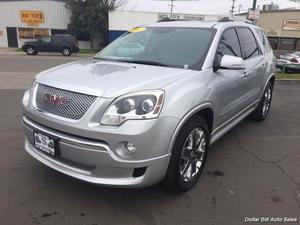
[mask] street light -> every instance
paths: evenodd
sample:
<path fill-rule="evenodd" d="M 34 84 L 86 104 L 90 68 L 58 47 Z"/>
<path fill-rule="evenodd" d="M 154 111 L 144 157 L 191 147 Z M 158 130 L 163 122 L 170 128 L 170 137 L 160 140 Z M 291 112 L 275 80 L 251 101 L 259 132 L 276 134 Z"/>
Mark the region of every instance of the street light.
<path fill-rule="evenodd" d="M 253 2 L 252 9 L 255 10 L 256 8 L 257 0 L 253 0 Z"/>

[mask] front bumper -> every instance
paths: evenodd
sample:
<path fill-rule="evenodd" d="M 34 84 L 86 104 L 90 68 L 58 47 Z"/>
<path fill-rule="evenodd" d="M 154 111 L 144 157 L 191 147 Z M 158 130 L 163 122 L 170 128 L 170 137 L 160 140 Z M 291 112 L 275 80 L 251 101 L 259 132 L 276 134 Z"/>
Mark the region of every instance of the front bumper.
<path fill-rule="evenodd" d="M 129 187 L 143 187 L 152 185 L 159 182 L 165 176 L 170 158 L 170 153 L 165 149 L 161 149 L 162 155 L 151 158 L 141 159 L 136 160 L 119 157 L 107 142 L 74 135 L 66 133 L 44 126 L 24 116 L 23 119 L 23 126 L 25 134 L 25 148 L 27 152 L 39 161 L 52 168 L 65 174 L 84 181 L 106 186 Z M 59 138 L 59 156 L 50 156 L 36 149 L 34 145 L 33 131 L 37 131 Z M 152 132 L 148 130 L 144 133 L 140 134 L 142 140 Z M 141 151 L 147 151 L 150 147 L 148 143 L 145 143 L 145 148 Z M 165 140 L 167 143 L 171 140 Z"/>

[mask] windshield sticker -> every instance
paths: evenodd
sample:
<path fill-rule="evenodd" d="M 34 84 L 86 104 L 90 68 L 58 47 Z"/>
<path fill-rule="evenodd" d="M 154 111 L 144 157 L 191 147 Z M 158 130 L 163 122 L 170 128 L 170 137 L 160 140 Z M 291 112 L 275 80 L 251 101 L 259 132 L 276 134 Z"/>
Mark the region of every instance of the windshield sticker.
<path fill-rule="evenodd" d="M 136 32 L 141 32 L 146 30 L 146 28 L 142 27 L 138 27 L 134 28 L 128 31 L 133 33 Z"/>

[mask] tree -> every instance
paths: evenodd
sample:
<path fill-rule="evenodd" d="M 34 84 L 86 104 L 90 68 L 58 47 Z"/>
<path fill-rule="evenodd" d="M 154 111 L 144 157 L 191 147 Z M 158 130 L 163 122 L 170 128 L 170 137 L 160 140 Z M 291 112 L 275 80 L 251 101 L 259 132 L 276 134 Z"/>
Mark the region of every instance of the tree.
<path fill-rule="evenodd" d="M 107 42 L 108 26 L 108 15 L 109 11 L 116 9 L 117 7 L 121 5 L 121 1 L 115 0 L 66 0 L 66 7 L 71 11 L 70 22 L 68 25 L 68 30 L 73 34 L 80 40 L 90 40 L 91 45 L 91 49 L 94 49 L 94 38 L 96 34 L 101 34 L 103 41 L 102 46 Z"/>

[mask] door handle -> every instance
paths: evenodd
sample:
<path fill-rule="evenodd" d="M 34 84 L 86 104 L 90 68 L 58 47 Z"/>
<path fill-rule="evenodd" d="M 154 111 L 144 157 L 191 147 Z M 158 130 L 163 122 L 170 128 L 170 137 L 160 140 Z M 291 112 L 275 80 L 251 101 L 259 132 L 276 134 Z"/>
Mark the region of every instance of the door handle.
<path fill-rule="evenodd" d="M 242 74 L 243 78 L 247 78 L 249 75 L 245 70 Z"/>
<path fill-rule="evenodd" d="M 264 65 L 261 65 L 260 69 L 261 67 L 261 71 L 262 70 L 266 68 L 266 64 L 262 64 Z"/>

